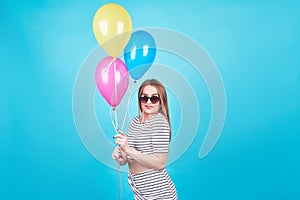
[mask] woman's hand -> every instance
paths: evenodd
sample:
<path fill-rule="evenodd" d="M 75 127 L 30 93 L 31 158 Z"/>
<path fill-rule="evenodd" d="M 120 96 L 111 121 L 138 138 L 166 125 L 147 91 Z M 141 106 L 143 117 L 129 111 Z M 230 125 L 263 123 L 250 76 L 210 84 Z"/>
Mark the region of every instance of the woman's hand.
<path fill-rule="evenodd" d="M 120 163 L 120 165 L 125 165 L 127 161 L 127 156 L 124 151 L 119 147 L 121 146 L 117 146 L 117 148 L 116 146 L 112 154 L 112 158 L 116 160 L 116 161 Z"/>
<path fill-rule="evenodd" d="M 128 149 L 129 149 L 127 136 L 126 135 L 123 131 L 119 130 L 117 131 L 121 134 L 118 134 L 114 135 L 114 138 L 116 138 L 115 142 L 121 149 L 122 151 L 123 149 L 124 153 L 127 153 Z"/>

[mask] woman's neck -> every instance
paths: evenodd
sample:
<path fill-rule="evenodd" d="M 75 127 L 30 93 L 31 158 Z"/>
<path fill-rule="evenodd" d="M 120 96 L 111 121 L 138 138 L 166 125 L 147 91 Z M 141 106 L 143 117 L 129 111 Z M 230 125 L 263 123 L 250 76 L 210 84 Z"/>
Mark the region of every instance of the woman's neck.
<path fill-rule="evenodd" d="M 143 113 L 142 113 L 141 123 L 143 123 L 153 116 L 154 115 L 158 113 L 149 114 Z"/>

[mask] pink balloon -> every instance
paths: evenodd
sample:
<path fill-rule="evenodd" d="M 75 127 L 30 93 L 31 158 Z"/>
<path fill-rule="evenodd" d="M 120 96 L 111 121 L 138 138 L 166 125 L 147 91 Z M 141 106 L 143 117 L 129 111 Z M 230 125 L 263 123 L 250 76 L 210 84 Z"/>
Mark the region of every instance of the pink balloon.
<path fill-rule="evenodd" d="M 118 58 L 115 58 L 111 56 L 108 56 L 101 60 L 98 64 L 96 68 L 95 75 L 95 79 L 98 90 L 100 93 L 104 98 L 112 107 L 116 107 L 121 101 L 128 87 L 129 81 L 129 77 L 128 70 L 126 66 L 123 62 L 123 61 Z"/>

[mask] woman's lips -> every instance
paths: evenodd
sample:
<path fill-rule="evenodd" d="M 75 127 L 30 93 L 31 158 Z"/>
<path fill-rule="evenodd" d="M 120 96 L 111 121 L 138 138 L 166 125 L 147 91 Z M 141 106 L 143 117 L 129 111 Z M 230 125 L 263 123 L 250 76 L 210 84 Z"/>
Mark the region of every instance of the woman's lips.
<path fill-rule="evenodd" d="M 147 106 L 145 105 L 146 110 L 147 109 L 151 109 L 153 107 L 151 106 Z"/>

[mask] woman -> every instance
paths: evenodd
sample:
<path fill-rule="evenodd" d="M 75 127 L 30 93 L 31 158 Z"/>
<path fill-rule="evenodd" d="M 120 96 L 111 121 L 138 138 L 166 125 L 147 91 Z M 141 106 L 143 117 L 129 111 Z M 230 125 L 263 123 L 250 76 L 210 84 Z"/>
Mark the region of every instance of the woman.
<path fill-rule="evenodd" d="M 117 134 L 113 137 L 116 138 L 115 143 L 118 145 L 111 156 L 122 165 L 128 164 L 130 172 L 128 174 L 128 181 L 133 192 L 135 200 L 146 200 L 150 199 L 169 200 L 176 200 L 177 196 L 175 187 L 173 183 L 165 169 L 168 153 L 169 144 L 171 136 L 170 123 L 167 98 L 166 92 L 164 87 L 160 82 L 155 79 L 151 79 L 143 82 L 138 91 L 139 103 L 138 107 L 139 113 L 131 122 L 128 132 L 128 136 L 121 130 L 117 131 L 121 134 Z"/>

